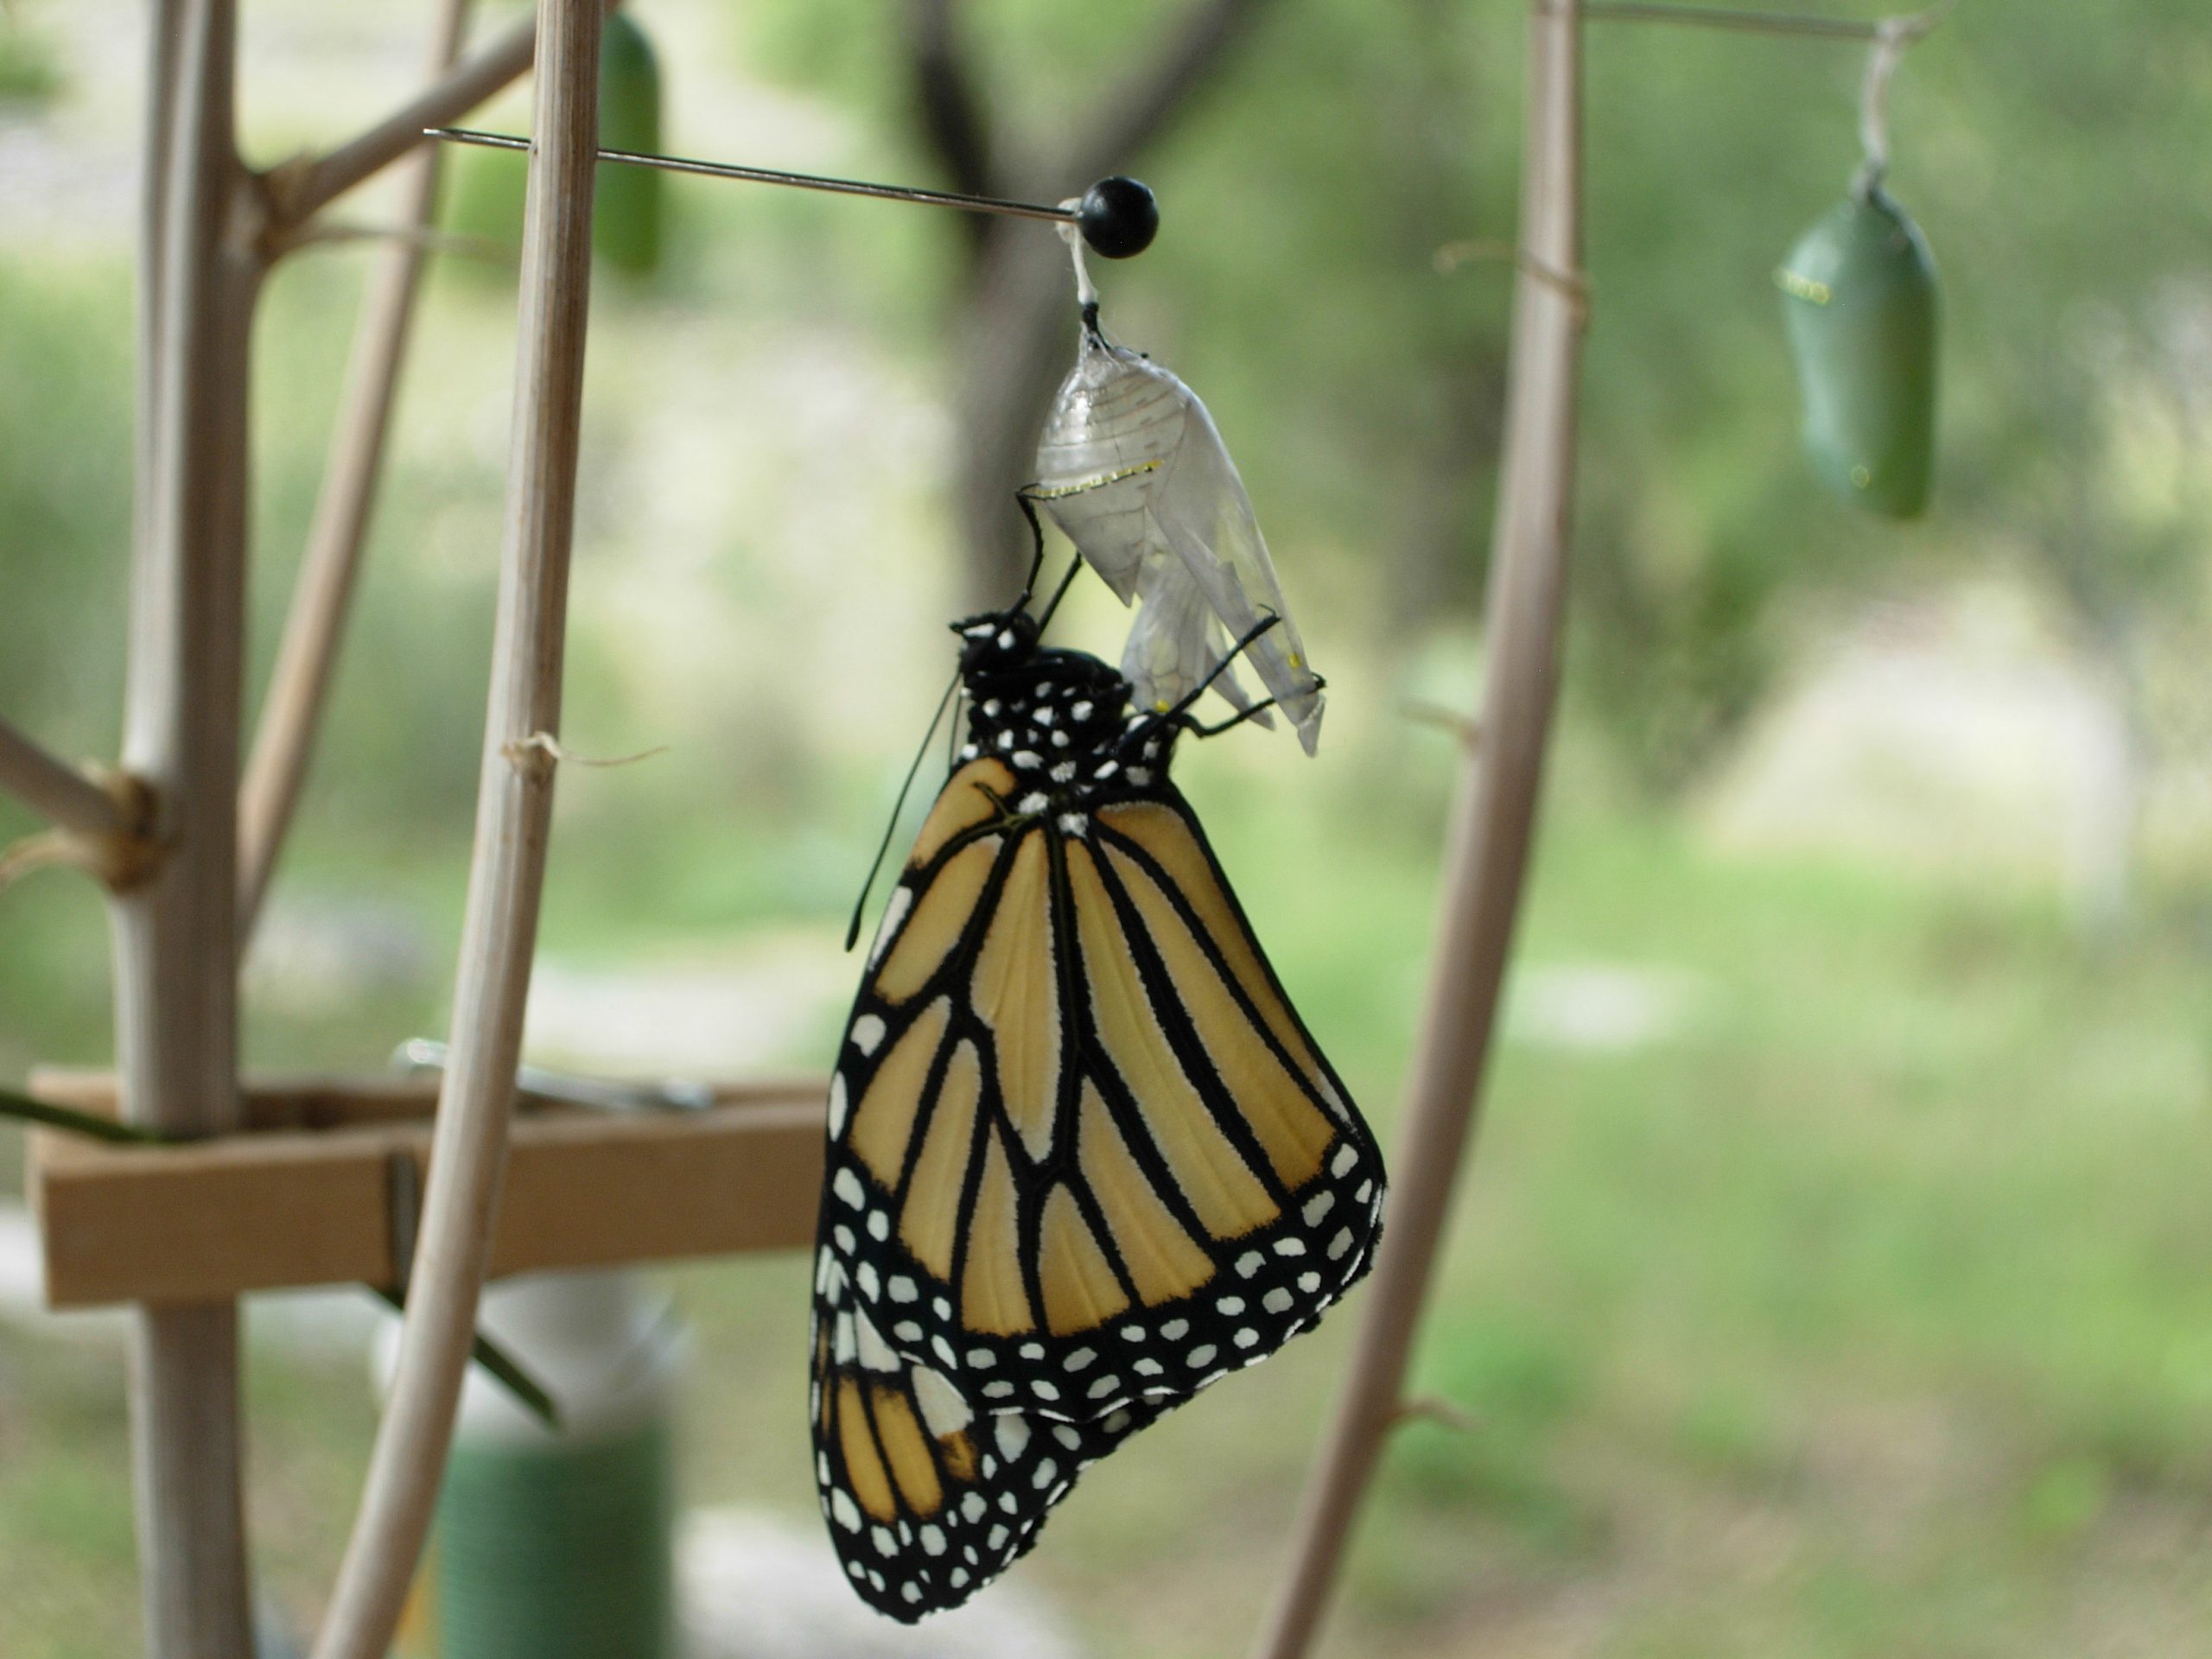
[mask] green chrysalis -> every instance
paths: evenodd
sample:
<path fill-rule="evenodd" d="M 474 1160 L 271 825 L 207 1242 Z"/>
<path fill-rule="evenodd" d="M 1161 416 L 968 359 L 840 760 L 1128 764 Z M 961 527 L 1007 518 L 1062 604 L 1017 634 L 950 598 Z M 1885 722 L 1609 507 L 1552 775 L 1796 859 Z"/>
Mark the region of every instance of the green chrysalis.
<path fill-rule="evenodd" d="M 606 148 L 657 154 L 661 147 L 661 82 L 657 56 L 646 34 L 625 10 L 609 15 L 603 35 L 599 113 L 600 145 Z M 594 247 L 600 257 L 618 268 L 641 276 L 656 270 L 660 258 L 663 179 L 658 169 L 609 163 L 598 168 L 594 194 Z"/>
<path fill-rule="evenodd" d="M 1926 243 L 1914 223 L 1878 184 L 1854 192 L 1805 232 L 1775 273 L 1802 393 L 1803 444 L 1817 474 L 1839 496 L 1896 518 L 1916 517 L 1927 505 L 1933 470 L 1937 339 L 1937 278 Z"/>
<path fill-rule="evenodd" d="M 602 35 L 598 142 L 604 148 L 656 153 L 660 148 L 660 75 L 656 53 L 642 28 L 624 10 L 609 15 Z M 635 276 L 648 276 L 657 268 L 660 258 L 663 180 L 656 168 L 609 162 L 597 168 L 594 188 L 593 243 L 595 253 L 608 264 Z M 448 205 L 441 221 L 447 231 L 512 247 L 521 242 L 527 175 L 526 158 L 516 153 L 469 149 L 452 157 Z"/>

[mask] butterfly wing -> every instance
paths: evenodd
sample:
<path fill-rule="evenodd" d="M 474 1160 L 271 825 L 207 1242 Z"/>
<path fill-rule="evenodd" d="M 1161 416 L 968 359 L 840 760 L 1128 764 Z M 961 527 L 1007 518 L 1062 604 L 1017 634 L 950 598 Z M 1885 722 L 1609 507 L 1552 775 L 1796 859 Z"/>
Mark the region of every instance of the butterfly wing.
<path fill-rule="evenodd" d="M 833 1270 L 817 1283 L 815 1302 L 812 1431 L 821 1503 L 841 1560 L 860 1594 L 876 1609 L 906 1623 L 961 1604 L 1032 1547 L 1046 1514 L 1065 1494 L 1081 1470 L 1154 1419 L 1165 1407 L 1141 1402 L 1087 1422 L 1051 1421 L 1020 1412 L 981 1413 L 937 1368 L 893 1351 L 850 1284 Z"/>
<path fill-rule="evenodd" d="M 1283 993 L 1185 802 L 1165 783 L 1144 795 L 1103 806 L 1065 847 L 1066 885 L 1081 965 L 1078 1010 L 1087 1034 L 1076 1177 L 1097 1199 L 1143 1306 L 1111 1322 L 1141 1392 L 1188 1394 L 1229 1370 L 1257 1363 L 1306 1327 L 1367 1268 L 1380 1225 L 1382 1165 L 1370 1133 Z M 1140 1167 L 1141 1187 L 1116 1155 L 1117 1133 Z M 1169 1233 L 1147 1210 L 1147 1193 L 1171 1214 L 1179 1230 Z"/>
<path fill-rule="evenodd" d="M 1037 814 L 1008 766 L 990 756 L 963 765 L 942 791 L 887 907 L 834 1076 L 817 1279 L 817 1472 L 849 1568 L 872 1602 L 902 1618 L 961 1599 L 1019 1553 L 1078 1467 L 1231 1369 L 1257 1363 L 1310 1324 L 1368 1265 L 1379 1223 L 1382 1166 L 1370 1135 L 1284 995 L 1186 804 L 1171 785 L 1143 778 L 1096 810 Z M 935 1561 L 917 1505 L 959 1486 L 1007 1531 L 978 1563 Z M 887 1512 L 866 1456 L 887 1414 L 903 1446 L 907 1419 L 970 1436 L 973 1453 L 909 1457 Z M 1028 1481 L 996 1446 L 1001 1424 L 1023 1449 L 1051 1434 L 1068 1455 Z M 850 1427 L 868 1415 L 874 1440 Z"/>

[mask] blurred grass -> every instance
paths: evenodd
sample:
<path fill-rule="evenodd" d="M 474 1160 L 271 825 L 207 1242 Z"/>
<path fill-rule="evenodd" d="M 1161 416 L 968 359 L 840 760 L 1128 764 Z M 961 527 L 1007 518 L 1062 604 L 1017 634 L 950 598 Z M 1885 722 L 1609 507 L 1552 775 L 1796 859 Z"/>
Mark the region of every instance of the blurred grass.
<path fill-rule="evenodd" d="M 2200 1563 L 2212 1524 L 2212 1217 L 2206 1212 L 2208 1066 L 2201 943 L 2178 928 L 2103 954 L 2082 948 L 2048 909 L 1818 864 L 1722 862 L 1670 824 L 1566 785 L 1554 804 L 1524 943 L 1525 973 L 1592 961 L 1663 973 L 1694 988 L 1681 1030 L 1647 1048 L 1613 1053 L 1509 1041 L 1414 1382 L 1467 1412 L 1471 1432 L 1413 1424 L 1395 1441 L 1356 1551 L 1334 1652 L 1829 1656 L 2212 1653 Z M 1066 1601 L 1103 1655 L 1190 1656 L 1235 1651 L 1257 1614 L 1357 1310 L 1260 1370 L 1214 1390 L 1090 1473 L 1023 1573 Z M 1220 800 L 1216 836 L 1304 1010 L 1358 1093 L 1386 1123 L 1423 938 L 1433 812 L 1389 823 L 1339 805 L 1286 822 L 1200 772 Z M 0 1652 L 128 1652 L 131 1571 L 118 1370 L 111 1344 L 0 1331 Z M 766 1503 L 814 1524 L 802 1435 L 804 1263 L 791 1259 L 690 1266 L 672 1274 L 698 1329 L 683 1470 L 690 1501 Z M 359 1365 L 260 1354 L 254 1369 L 254 1500 L 265 1577 L 296 1609 L 320 1594 L 353 1502 L 371 1413 Z"/>

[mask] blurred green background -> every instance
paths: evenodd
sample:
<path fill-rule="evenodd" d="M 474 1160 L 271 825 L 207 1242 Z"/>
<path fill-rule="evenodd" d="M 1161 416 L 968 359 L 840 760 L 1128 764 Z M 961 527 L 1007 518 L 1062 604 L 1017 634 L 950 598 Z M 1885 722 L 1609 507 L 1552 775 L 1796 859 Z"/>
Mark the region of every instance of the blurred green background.
<path fill-rule="evenodd" d="M 1400 1434 L 1363 1526 L 1328 1650 L 1382 1656 L 2119 1656 L 2212 1653 L 2212 39 L 2193 0 L 1968 4 L 1908 59 L 1894 99 L 1892 189 L 1925 229 L 1946 285 L 1938 484 L 1929 517 L 1898 527 L 1832 502 L 1802 462 L 1771 268 L 1854 166 L 1855 48 L 1642 28 L 1592 28 L 1587 83 L 1591 330 L 1567 696 L 1503 1051 L 1414 1380 L 1471 1420 Z M 841 923 L 944 673 L 967 545 L 952 481 L 969 462 L 977 247 L 948 216 L 678 180 L 652 279 L 603 270 L 595 293 L 564 740 L 586 756 L 669 749 L 632 767 L 564 772 L 530 1043 L 534 1058 L 585 1070 L 720 1073 L 824 1065 L 851 988 Z M 1509 273 L 1452 249 L 1512 236 L 1522 9 L 1429 0 L 1286 0 L 1257 14 L 1154 145 L 1126 159 L 1163 200 L 1156 249 L 1099 276 L 1109 328 L 1168 363 L 1207 399 L 1242 467 L 1332 701 L 1318 761 L 1278 733 L 1191 747 L 1179 768 L 1288 987 L 1386 1138 L 1418 1003 L 1455 741 L 1420 709 L 1473 707 Z M 376 1069 L 401 1038 L 442 1031 L 472 812 L 513 351 L 511 268 L 435 261 L 331 726 L 250 969 L 246 1050 L 254 1065 Z M 111 755 L 118 724 L 130 440 L 130 236 L 141 9 L 22 0 L 0 19 L 0 710 L 69 755 Z M 1100 1656 L 1235 1653 L 1262 1607 L 1353 1321 L 1343 1317 L 1095 1469 L 1014 1578 L 1057 1601 Z M 118 1337 L 110 1323 L 43 1316 L 0 1280 L 0 1653 L 118 1656 L 137 1645 Z M 901 14 L 861 0 L 643 0 L 668 70 L 663 140 L 672 151 L 929 183 L 947 174 L 917 122 Z M 683 1411 L 685 1501 L 754 1505 L 814 1525 L 801 1415 L 804 1265 L 795 1258 L 704 1263 L 668 1274 L 699 1332 Z M 304 1339 L 277 1298 L 252 1314 L 251 1502 L 262 1580 L 302 1624 L 328 1586 L 375 1420 L 358 1342 Z M 264 674 L 313 501 L 366 256 L 345 244 L 298 255 L 273 276 L 257 336 L 254 645 Z M 957 10 L 1005 174 L 1020 178 L 1154 54 L 1191 0 L 1025 6 L 982 0 Z M 241 105 L 255 163 L 341 138 L 410 88 L 427 7 L 245 6 Z M 105 928 L 86 883 L 48 874 L 0 895 L 0 1079 L 108 1053 Z M 1122 613 L 1094 588 L 1077 602 L 1071 636 L 1111 652 Z M 34 825 L 0 799 L 0 838 Z"/>

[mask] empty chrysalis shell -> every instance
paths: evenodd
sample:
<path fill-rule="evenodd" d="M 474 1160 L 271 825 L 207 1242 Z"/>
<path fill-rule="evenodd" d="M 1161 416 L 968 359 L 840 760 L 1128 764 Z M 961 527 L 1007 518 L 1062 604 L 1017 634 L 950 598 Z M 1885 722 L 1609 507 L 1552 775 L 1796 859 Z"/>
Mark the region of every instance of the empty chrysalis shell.
<path fill-rule="evenodd" d="M 1877 185 L 1853 194 L 1815 224 L 1795 245 L 1776 274 L 1802 392 L 1804 447 L 1819 475 L 1837 494 L 1890 516 L 1906 518 L 1921 512 L 1928 499 L 1934 462 L 1937 288 L 1933 262 L 1916 226 Z"/>
<path fill-rule="evenodd" d="M 1312 753 L 1325 705 L 1319 681 L 1310 667 L 1240 477 L 1205 405 L 1175 375 L 1085 327 L 1077 363 L 1060 387 L 1039 443 L 1037 496 L 1084 558 L 1122 601 L 1139 604 L 1121 664 L 1143 707 L 1169 707 L 1202 683 L 1230 644 L 1270 614 L 1282 619 L 1249 647 L 1249 660 Z M 1249 698 L 1230 674 L 1214 683 L 1238 708 Z"/>

